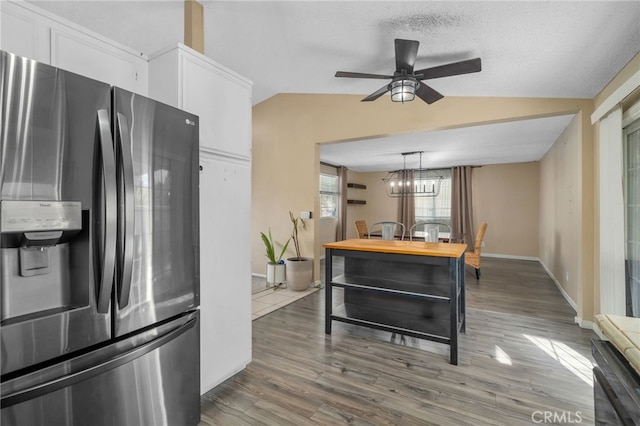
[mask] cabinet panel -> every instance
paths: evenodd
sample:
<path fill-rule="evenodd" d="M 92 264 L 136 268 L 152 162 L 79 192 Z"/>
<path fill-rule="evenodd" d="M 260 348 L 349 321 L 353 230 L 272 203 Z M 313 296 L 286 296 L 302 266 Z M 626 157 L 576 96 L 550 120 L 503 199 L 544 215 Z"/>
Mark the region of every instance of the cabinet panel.
<path fill-rule="evenodd" d="M 82 75 L 144 95 L 148 92 L 147 84 L 148 64 L 146 58 L 141 54 L 44 10 L 25 2 L 16 3 L 3 1 L 0 3 L 1 11 L 1 48 L 8 51 Z"/>
<path fill-rule="evenodd" d="M 251 105 L 252 83 L 209 58 L 179 43 L 176 48 L 160 52 L 150 59 L 150 96 L 200 116 L 200 147 L 210 153 L 246 160 L 250 160 L 252 136 L 251 123 Z"/>
<path fill-rule="evenodd" d="M 201 393 L 204 393 L 245 367 L 251 361 L 251 275 L 250 264 L 251 222 L 250 210 L 251 184 L 251 168 L 249 162 L 209 155 L 201 151 L 200 195 L 201 317 Z"/>
<path fill-rule="evenodd" d="M 36 15 L 14 4 L 7 2 L 0 2 L 0 8 L 1 12 L 0 21 L 0 33 L 1 49 L 22 56 L 37 60 L 44 63 L 49 63 L 48 44 L 48 29 L 44 27 Z"/>
<path fill-rule="evenodd" d="M 215 135 L 215 138 L 207 138 L 201 139 L 201 146 L 212 150 L 226 152 L 249 157 L 251 148 L 251 90 L 244 85 L 240 83 L 232 76 L 227 75 L 203 61 L 183 55 L 182 61 L 184 85 L 182 94 L 185 110 L 198 111 L 198 115 L 204 116 L 208 119 L 201 122 L 202 135 Z"/>
<path fill-rule="evenodd" d="M 146 95 L 147 91 L 144 82 L 146 78 L 146 61 L 98 39 L 68 30 L 52 28 L 51 33 L 51 59 L 52 65 L 98 80 L 117 86 L 136 93 Z"/>

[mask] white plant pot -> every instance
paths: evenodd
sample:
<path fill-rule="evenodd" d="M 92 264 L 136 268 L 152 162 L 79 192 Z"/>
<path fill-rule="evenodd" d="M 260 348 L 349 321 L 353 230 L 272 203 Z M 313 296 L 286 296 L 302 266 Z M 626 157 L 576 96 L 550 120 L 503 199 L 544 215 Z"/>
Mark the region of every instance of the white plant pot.
<path fill-rule="evenodd" d="M 288 288 L 295 291 L 303 291 L 309 288 L 312 281 L 313 269 L 313 262 L 311 258 L 307 258 L 303 257 L 301 261 L 295 257 L 286 259 L 287 270 L 286 268 L 287 286 Z"/>
<path fill-rule="evenodd" d="M 286 264 L 279 264 L 267 263 L 267 275 L 266 280 L 267 284 L 276 285 L 283 284 L 286 280 Z"/>

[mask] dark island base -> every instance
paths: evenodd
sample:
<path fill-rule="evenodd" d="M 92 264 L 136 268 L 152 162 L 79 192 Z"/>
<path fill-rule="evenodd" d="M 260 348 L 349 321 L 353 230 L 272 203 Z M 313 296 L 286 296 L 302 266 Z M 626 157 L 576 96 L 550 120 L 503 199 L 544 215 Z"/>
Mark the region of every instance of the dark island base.
<path fill-rule="evenodd" d="M 464 293 L 463 258 L 419 256 L 327 249 L 328 273 L 331 268 L 331 260 L 333 255 L 345 256 L 345 274 L 327 281 L 327 303 L 331 304 L 331 287 L 344 287 L 344 304 L 332 309 L 328 307 L 326 330 L 330 334 L 332 320 L 354 324 L 433 341 L 450 345 L 450 364 L 457 364 L 457 338 L 460 331 L 464 332 Z"/>

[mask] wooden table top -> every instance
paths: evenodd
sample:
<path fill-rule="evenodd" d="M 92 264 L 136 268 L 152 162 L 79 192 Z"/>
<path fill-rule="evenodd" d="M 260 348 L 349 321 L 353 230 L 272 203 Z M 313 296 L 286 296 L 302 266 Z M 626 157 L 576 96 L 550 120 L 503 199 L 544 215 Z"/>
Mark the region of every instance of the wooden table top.
<path fill-rule="evenodd" d="M 425 256 L 441 257 L 458 258 L 462 256 L 467 248 L 467 244 L 447 243 L 431 243 L 419 241 L 377 240 L 379 239 L 350 239 L 331 243 L 323 244 L 325 248 L 361 251 L 402 254 Z"/>

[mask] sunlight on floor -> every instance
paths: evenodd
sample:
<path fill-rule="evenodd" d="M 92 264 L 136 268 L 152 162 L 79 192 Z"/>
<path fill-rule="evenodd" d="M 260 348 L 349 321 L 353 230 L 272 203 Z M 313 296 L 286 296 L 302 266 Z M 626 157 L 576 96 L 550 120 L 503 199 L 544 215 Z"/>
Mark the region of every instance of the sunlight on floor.
<path fill-rule="evenodd" d="M 503 350 L 498 346 L 496 344 L 495 349 L 495 359 L 499 362 L 503 364 L 510 365 L 512 365 L 511 357 Z"/>
<path fill-rule="evenodd" d="M 593 364 L 586 358 L 565 344 L 564 343 L 544 338 L 523 334 L 523 336 L 533 343 L 583 381 L 593 387 L 592 376 L 592 372 Z"/>
<path fill-rule="evenodd" d="M 256 293 L 252 295 L 252 321 L 260 317 L 276 310 L 312 293 L 320 289 L 313 287 L 303 291 L 293 291 L 285 287 L 276 289 L 270 288 Z"/>

